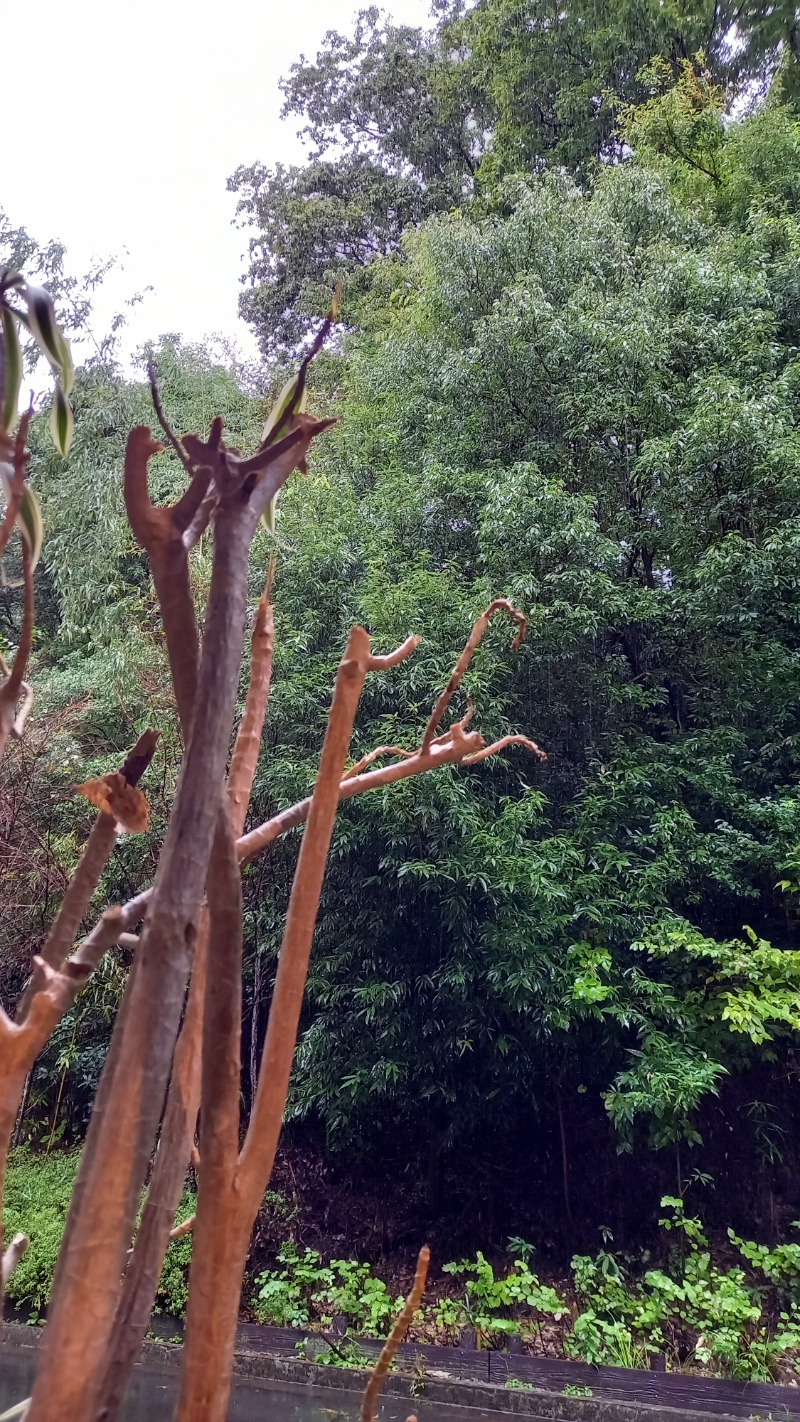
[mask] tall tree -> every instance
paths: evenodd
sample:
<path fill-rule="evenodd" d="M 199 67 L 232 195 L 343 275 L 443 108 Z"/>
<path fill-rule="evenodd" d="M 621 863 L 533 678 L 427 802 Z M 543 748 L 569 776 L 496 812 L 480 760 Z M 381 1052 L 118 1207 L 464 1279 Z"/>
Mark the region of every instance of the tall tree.
<path fill-rule="evenodd" d="M 351 36 L 330 31 L 313 62 L 301 56 L 283 83 L 285 117 L 297 117 L 311 153 L 306 166 L 268 168 L 258 163 L 240 166 L 230 179 L 244 225 L 252 230 L 247 288 L 241 296 L 241 312 L 253 325 L 266 354 L 275 355 L 296 343 L 312 318 L 325 309 L 326 293 L 338 277 L 355 275 L 354 297 L 363 287 L 357 273 L 398 247 L 401 231 L 433 214 L 493 192 L 506 174 L 555 167 L 588 181 L 597 163 L 617 161 L 626 151 L 619 129 L 619 108 L 646 100 L 649 82 L 640 73 L 656 56 L 664 59 L 674 76 L 683 62 L 702 52 L 713 78 L 753 101 L 779 72 L 785 92 L 793 92 L 798 49 L 791 5 L 744 7 L 701 0 L 574 0 L 554 7 L 550 0 L 482 0 L 469 9 L 458 3 L 438 5 L 429 28 L 397 26 L 374 6 L 359 12 Z"/>

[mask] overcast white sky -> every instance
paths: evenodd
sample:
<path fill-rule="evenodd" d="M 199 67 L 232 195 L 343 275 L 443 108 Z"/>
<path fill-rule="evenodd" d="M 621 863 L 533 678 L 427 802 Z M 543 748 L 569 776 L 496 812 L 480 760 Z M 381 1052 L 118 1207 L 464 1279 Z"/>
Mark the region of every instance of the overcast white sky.
<path fill-rule="evenodd" d="M 95 258 L 120 257 L 125 269 L 110 278 L 98 310 L 113 312 L 133 293 L 150 285 L 156 289 L 132 315 L 129 344 L 175 329 L 193 340 L 216 331 L 235 338 L 246 353 L 252 351 L 248 331 L 237 316 L 237 299 L 248 235 L 231 225 L 236 199 L 226 192 L 226 179 L 240 163 L 298 161 L 304 152 L 295 135 L 297 120 L 280 121 L 278 81 L 301 52 L 313 57 L 327 28 L 348 29 L 358 0 L 297 0 L 269 4 L 262 0 L 75 0 L 28 0 L 20 12 L 13 62 L 4 66 L 3 82 L 6 140 L 14 133 L 9 121 L 13 115 L 20 139 L 4 143 L 0 202 L 14 225 L 24 226 L 40 241 L 54 236 L 67 245 L 69 269 L 82 273 Z M 430 9 L 426 0 L 393 0 L 385 6 L 399 22 L 423 24 Z"/>

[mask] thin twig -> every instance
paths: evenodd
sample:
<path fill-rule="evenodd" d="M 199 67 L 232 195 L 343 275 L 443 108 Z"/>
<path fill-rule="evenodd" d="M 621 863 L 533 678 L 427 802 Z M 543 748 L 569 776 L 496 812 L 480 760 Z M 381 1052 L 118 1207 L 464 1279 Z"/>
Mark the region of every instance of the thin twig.
<path fill-rule="evenodd" d="M 148 361 L 147 368 L 153 405 L 159 424 L 167 439 L 190 478 L 195 474 L 194 466 L 180 440 L 175 434 L 168 421 L 163 407 L 157 381 L 157 373 L 152 359 Z"/>
<path fill-rule="evenodd" d="M 461 763 L 465 765 L 472 765 L 477 764 L 498 753 L 510 745 L 519 745 L 523 746 L 533 753 L 539 760 L 544 761 L 548 758 L 546 753 L 533 741 L 525 735 L 519 733 L 510 734 L 472 754 L 464 756 Z"/>
<path fill-rule="evenodd" d="M 404 758 L 410 758 L 416 755 L 416 751 L 408 751 L 401 747 L 392 745 L 386 745 L 378 747 L 366 754 L 362 758 L 346 771 L 342 781 L 351 779 L 359 774 L 377 760 L 389 756 L 398 756 Z"/>

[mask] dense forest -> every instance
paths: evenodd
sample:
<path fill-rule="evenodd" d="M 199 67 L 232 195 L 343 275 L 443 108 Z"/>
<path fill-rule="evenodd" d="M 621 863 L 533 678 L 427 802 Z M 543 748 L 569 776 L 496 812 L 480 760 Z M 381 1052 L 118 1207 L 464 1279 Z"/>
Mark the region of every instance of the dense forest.
<path fill-rule="evenodd" d="M 284 81 L 285 114 L 300 123 L 310 154 L 304 166 L 269 168 L 249 155 L 230 179 L 250 260 L 239 308 L 258 338 L 259 363 L 168 337 L 140 352 L 134 373 L 119 356 L 120 329 L 96 330 L 91 281 L 71 272 L 67 253 L 0 215 L 0 260 L 46 281 L 77 352 L 74 441 L 66 461 L 46 441 L 47 409 L 31 428 L 32 465 L 46 532 L 37 578 L 36 713 L 6 759 L 0 797 L 0 996 L 15 1000 L 91 821 L 72 783 L 108 769 L 146 724 L 164 733 L 150 779 L 151 833 L 122 840 L 95 901 L 125 899 L 150 881 L 181 754 L 167 665 L 146 568 L 123 517 L 121 474 L 127 430 L 153 420 L 145 363 L 153 361 L 171 425 L 194 430 L 220 413 L 233 443 L 252 448 L 274 395 L 341 285 L 341 322 L 312 372 L 310 409 L 338 419 L 258 537 L 253 600 L 275 558 L 276 656 L 267 732 L 250 810 L 254 824 L 307 793 L 314 777 L 335 669 L 354 621 L 387 646 L 424 632 L 416 659 L 366 687 L 356 728 L 354 757 L 378 743 L 412 747 L 473 621 L 496 593 L 523 609 L 529 634 L 513 656 L 506 627 L 492 626 L 459 694 L 492 740 L 522 728 L 547 754 L 541 764 L 519 747 L 477 767 L 454 767 L 342 804 L 320 913 L 276 1187 L 299 1203 L 309 1239 L 377 1258 L 429 1235 L 446 1251 L 502 1248 L 513 1234 L 562 1263 L 612 1230 L 617 1245 L 640 1246 L 655 1236 L 661 1196 L 688 1197 L 707 1223 L 776 1240 L 800 1212 L 797 1075 L 800 1064 L 800 581 L 800 116 L 800 39 L 794 6 L 648 0 L 541 0 L 443 1 L 427 29 L 402 28 L 371 7 Z M 108 955 L 32 1071 L 16 1141 L 47 1151 L 82 1139 L 131 956 L 124 947 Z M 251 1098 L 300 831 L 245 871 L 244 1111 Z M 22 610 L 11 547 L 0 602 L 0 651 L 15 647 Z M 180 487 L 180 465 L 166 456 L 154 465 L 160 494 Z M 192 572 L 198 596 L 209 580 L 209 551 L 200 543 Z"/>

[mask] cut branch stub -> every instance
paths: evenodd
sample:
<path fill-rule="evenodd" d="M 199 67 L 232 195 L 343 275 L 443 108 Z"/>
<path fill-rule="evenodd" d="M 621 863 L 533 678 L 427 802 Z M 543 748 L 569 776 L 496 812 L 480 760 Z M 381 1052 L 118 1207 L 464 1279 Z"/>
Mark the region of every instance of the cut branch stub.
<path fill-rule="evenodd" d="M 201 468 L 207 468 L 220 489 L 243 486 L 253 476 L 277 466 L 283 471 L 275 486 L 275 492 L 293 470 L 304 460 L 313 439 L 337 423 L 333 418 L 319 419 L 303 414 L 297 414 L 293 418 L 290 430 L 282 439 L 259 450 L 252 456 L 244 457 L 235 450 L 225 448 L 212 426 L 212 434 L 206 443 L 194 435 L 185 435 L 183 443 L 190 457 Z"/>
<path fill-rule="evenodd" d="M 117 841 L 117 818 L 101 806 L 78 864 L 71 878 L 40 955 L 52 966 L 58 968 L 71 948 L 92 898 Z M 151 761 L 160 733 L 149 728 L 139 738 L 117 773 L 117 777 L 127 789 L 136 786 Z M 24 991 L 17 1009 L 17 1021 L 24 1017 L 30 997 L 30 985 Z"/>

